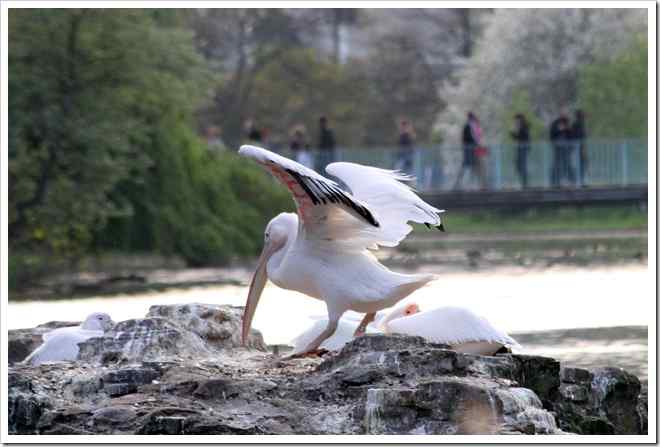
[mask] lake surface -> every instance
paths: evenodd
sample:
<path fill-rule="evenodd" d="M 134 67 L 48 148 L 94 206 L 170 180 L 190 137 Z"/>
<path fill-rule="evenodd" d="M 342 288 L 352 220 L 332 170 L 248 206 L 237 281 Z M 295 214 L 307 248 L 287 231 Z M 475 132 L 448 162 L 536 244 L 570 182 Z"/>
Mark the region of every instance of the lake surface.
<path fill-rule="evenodd" d="M 583 354 L 614 361 L 634 357 L 634 364 L 643 366 L 634 369 L 646 373 L 647 339 L 643 335 L 655 318 L 655 301 L 654 276 L 644 265 L 587 267 L 586 268 L 559 266 L 538 270 L 521 267 L 496 268 L 480 271 L 443 273 L 438 281 L 414 293 L 406 301 L 415 300 L 423 310 L 448 305 L 466 307 L 484 316 L 496 326 L 512 334 L 549 331 L 561 334 L 564 329 L 587 328 L 611 328 L 625 326 L 637 326 L 631 339 L 628 331 L 615 330 L 591 332 L 589 336 L 568 332 L 568 336 L 557 338 L 540 334 L 536 337 L 521 336 L 521 344 L 527 342 L 526 353 L 579 360 Z M 7 320 L 9 329 L 32 327 L 51 320 L 77 321 L 94 311 L 108 312 L 115 321 L 143 317 L 152 305 L 198 302 L 244 306 L 248 287 L 231 285 L 170 290 L 159 292 L 65 300 L 9 302 Z M 268 344 L 286 344 L 311 324 L 310 316 L 326 315 L 323 302 L 269 284 L 266 288 L 254 319 L 253 327 L 260 330 Z M 433 266 L 425 266 L 415 271 L 433 271 Z"/>

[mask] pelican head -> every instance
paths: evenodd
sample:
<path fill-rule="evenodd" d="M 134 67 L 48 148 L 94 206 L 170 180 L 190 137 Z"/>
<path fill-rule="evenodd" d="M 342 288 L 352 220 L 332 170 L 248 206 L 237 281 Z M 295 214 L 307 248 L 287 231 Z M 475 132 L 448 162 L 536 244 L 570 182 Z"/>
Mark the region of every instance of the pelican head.
<path fill-rule="evenodd" d="M 401 305 L 392 310 L 390 313 L 379 322 L 379 326 L 382 331 L 389 334 L 389 328 L 388 326 L 390 322 L 396 319 L 406 317 L 420 312 L 419 306 L 415 302 L 404 305 Z"/>
<path fill-rule="evenodd" d="M 268 278 L 267 267 L 269 259 L 276 253 L 283 249 L 289 240 L 296 235 L 297 229 L 297 216 L 292 213 L 281 213 L 270 221 L 267 226 L 264 235 L 264 247 L 258 260 L 256 269 L 251 282 L 243 317 L 242 336 L 242 345 L 246 344 L 253 317 L 266 282 Z"/>
<path fill-rule="evenodd" d="M 102 331 L 104 332 L 108 330 L 114 326 L 114 323 L 109 315 L 105 313 L 91 313 L 85 320 L 81 325 L 81 329 L 88 330 Z"/>

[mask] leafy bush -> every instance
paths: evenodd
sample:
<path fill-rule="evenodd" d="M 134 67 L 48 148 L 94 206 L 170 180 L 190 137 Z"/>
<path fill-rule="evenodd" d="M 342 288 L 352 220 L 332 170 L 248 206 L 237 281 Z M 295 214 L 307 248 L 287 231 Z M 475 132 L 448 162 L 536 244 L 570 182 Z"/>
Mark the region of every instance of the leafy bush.
<path fill-rule="evenodd" d="M 9 106 L 12 119 L 9 140 L 9 233 L 13 284 L 44 273 L 27 254 L 44 253 L 67 262 L 82 258 L 91 251 L 150 252 L 181 255 L 191 266 L 224 263 L 236 256 L 255 254 L 260 248 L 263 228 L 268 219 L 291 203 L 284 188 L 274 187 L 264 172 L 234 154 L 211 152 L 196 134 L 195 114 L 218 79 L 196 50 L 192 32 L 186 26 L 186 11 L 65 9 L 51 10 L 28 9 L 10 11 L 10 89 Z"/>
<path fill-rule="evenodd" d="M 263 230 L 268 221 L 278 213 L 294 207 L 287 191 L 256 165 L 232 152 L 211 152 L 194 135 L 184 133 L 171 135 L 164 139 L 158 147 L 162 151 L 152 168 L 155 174 L 142 183 L 126 184 L 122 186 L 130 196 L 134 211 L 131 215 L 112 219 L 98 235 L 97 249 L 121 249 L 129 251 L 156 251 L 166 255 L 179 255 L 191 266 L 225 264 L 235 257 L 258 254 L 261 245 Z"/>
<path fill-rule="evenodd" d="M 585 110 L 591 135 L 601 137 L 647 137 L 648 128 L 648 43 L 645 37 L 641 36 L 630 48 L 614 59 L 601 61 L 588 65 L 581 70 L 579 81 L 579 102 Z"/>

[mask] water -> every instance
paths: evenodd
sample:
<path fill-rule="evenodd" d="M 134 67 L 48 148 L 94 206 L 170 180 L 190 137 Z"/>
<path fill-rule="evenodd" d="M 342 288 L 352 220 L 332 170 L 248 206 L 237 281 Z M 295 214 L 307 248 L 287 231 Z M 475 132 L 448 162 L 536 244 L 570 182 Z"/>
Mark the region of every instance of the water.
<path fill-rule="evenodd" d="M 555 331 L 576 328 L 608 328 L 624 326 L 640 326 L 632 342 L 620 331 L 596 332 L 601 335 L 577 336 L 573 334 L 559 339 L 548 336 L 526 337 L 521 343 L 528 342 L 527 353 L 579 360 L 591 354 L 596 364 L 599 358 L 622 360 L 634 357 L 635 371 L 646 373 L 647 340 L 642 334 L 655 317 L 655 302 L 654 275 L 643 265 L 580 268 L 559 266 L 540 270 L 512 267 L 470 272 L 443 273 L 440 280 L 414 293 L 406 300 L 415 300 L 423 310 L 448 305 L 463 306 L 483 315 L 495 325 L 512 334 L 542 331 Z M 167 290 L 163 292 L 93 297 L 80 299 L 45 301 L 10 302 L 8 308 L 8 329 L 31 327 L 52 320 L 83 320 L 86 315 L 95 311 L 108 312 L 115 321 L 143 317 L 151 305 L 199 302 L 243 306 L 247 295 L 247 286 L 227 286 Z M 311 324 L 310 316 L 326 315 L 323 302 L 269 284 L 265 290 L 252 325 L 261 331 L 268 344 L 286 344 Z M 432 265 L 421 270 L 433 271 Z"/>

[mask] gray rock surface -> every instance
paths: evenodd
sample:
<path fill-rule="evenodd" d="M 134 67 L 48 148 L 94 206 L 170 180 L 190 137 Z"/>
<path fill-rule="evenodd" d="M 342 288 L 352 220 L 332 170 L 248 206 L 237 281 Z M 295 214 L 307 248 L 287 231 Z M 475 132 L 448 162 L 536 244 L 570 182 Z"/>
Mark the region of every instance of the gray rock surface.
<path fill-rule="evenodd" d="M 225 305 L 195 304 L 167 305 L 158 305 L 150 307 L 147 317 L 154 317 L 165 318 L 194 333 L 204 340 L 208 347 L 219 350 L 236 348 L 241 346 L 241 332 L 243 308 Z M 253 329 L 248 337 L 247 347 L 265 351 L 267 347 L 261 334 Z"/>
<path fill-rule="evenodd" d="M 553 404 L 555 411 L 562 416 L 559 421 L 562 429 L 582 434 L 635 434 L 644 433 L 647 429 L 647 413 L 645 396 L 641 395 L 641 385 L 639 380 L 634 376 L 619 368 L 598 368 L 591 371 L 579 368 L 562 368 L 561 377 L 560 396 Z"/>
<path fill-rule="evenodd" d="M 80 361 L 95 364 L 124 363 L 146 360 L 150 360 L 206 357 L 211 354 L 211 350 L 197 334 L 180 327 L 176 323 L 164 318 L 152 317 L 151 318 L 133 319 L 117 323 L 112 330 L 107 332 L 101 337 L 96 337 L 79 344 L 80 350 L 78 357 Z"/>
<path fill-rule="evenodd" d="M 235 333 L 239 331 L 240 312 L 220 306 L 193 305 L 187 306 L 154 306 L 146 319 L 124 321 L 116 325 L 114 333 L 81 344 L 81 359 L 77 362 L 48 363 L 35 367 L 18 364 L 9 367 L 9 430 L 15 434 L 478 434 L 645 433 L 645 404 L 638 379 L 622 370 L 611 368 L 590 371 L 573 368 L 561 368 L 557 361 L 544 357 L 507 354 L 492 357 L 460 354 L 417 337 L 373 335 L 357 338 L 338 353 L 319 358 L 284 360 L 268 352 L 237 347 Z M 260 336 L 254 336 L 254 346 L 262 349 Z"/>

